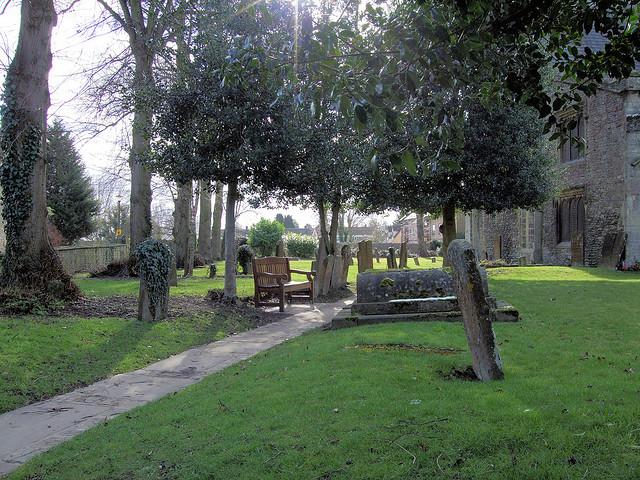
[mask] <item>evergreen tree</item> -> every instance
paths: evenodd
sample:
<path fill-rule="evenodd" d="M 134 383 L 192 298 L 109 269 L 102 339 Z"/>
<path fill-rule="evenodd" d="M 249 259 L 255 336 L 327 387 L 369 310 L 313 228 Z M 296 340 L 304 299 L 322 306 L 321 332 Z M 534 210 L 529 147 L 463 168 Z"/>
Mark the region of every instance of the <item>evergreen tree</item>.
<path fill-rule="evenodd" d="M 61 121 L 55 120 L 47 132 L 47 203 L 52 212 L 51 221 L 62 234 L 69 243 L 92 233 L 95 227 L 93 220 L 98 211 L 98 203 L 94 196 L 94 192 L 79 155 L 73 143 L 70 133 Z"/>

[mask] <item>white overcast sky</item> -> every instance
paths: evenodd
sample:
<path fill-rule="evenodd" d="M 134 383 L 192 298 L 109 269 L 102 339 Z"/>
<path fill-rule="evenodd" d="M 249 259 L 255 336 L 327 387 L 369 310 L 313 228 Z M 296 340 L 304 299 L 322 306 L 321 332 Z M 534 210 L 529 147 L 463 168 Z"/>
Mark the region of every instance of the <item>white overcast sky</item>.
<path fill-rule="evenodd" d="M 103 26 L 97 33 L 88 33 L 85 29 L 101 16 L 101 8 L 95 0 L 80 0 L 70 11 L 59 16 L 57 25 L 53 31 L 52 47 L 53 53 L 53 64 L 50 76 L 51 104 L 48 118 L 58 117 L 75 132 L 76 144 L 89 174 L 96 179 L 106 171 L 112 171 L 118 158 L 126 157 L 126 147 L 123 147 L 123 139 L 131 127 L 127 122 L 118 127 L 111 128 L 95 136 L 89 135 L 80 128 L 83 123 L 93 121 L 92 113 L 83 107 L 78 96 L 85 82 L 86 77 L 83 72 L 88 68 L 99 63 L 109 49 L 122 48 L 126 43 L 126 36 L 121 32 L 107 32 Z M 20 0 L 12 0 L 4 14 L 0 16 L 0 82 L 4 83 L 5 69 L 14 53 L 18 36 L 20 16 Z M 309 223 L 315 226 L 318 222 L 317 216 L 313 210 L 291 207 L 287 209 L 260 209 L 244 213 L 238 220 L 242 226 L 251 225 L 261 217 L 272 218 L 280 211 L 291 214 L 301 226 Z M 167 202 L 167 198 L 154 201 Z"/>

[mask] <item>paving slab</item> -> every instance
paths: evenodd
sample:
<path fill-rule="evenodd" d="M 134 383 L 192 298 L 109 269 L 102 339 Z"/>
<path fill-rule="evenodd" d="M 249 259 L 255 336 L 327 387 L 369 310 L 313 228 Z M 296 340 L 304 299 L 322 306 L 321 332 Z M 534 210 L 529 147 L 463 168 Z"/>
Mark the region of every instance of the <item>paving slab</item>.
<path fill-rule="evenodd" d="M 33 457 L 91 428 L 120 414 L 183 389 L 210 375 L 308 331 L 328 324 L 352 300 L 344 300 L 328 304 L 317 304 L 313 307 L 296 304 L 289 306 L 283 316 L 282 320 L 205 345 L 188 350 L 135 371 L 117 375 L 71 392 L 0 415 L 0 475 L 8 474 Z"/>

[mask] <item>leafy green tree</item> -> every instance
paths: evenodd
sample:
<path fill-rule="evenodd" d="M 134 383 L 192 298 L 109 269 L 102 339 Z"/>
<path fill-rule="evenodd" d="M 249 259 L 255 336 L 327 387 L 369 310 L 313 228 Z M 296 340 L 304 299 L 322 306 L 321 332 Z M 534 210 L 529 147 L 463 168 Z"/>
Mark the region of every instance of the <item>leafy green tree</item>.
<path fill-rule="evenodd" d="M 98 204 L 89 178 L 69 132 L 60 120 L 55 120 L 47 132 L 47 204 L 51 211 L 51 221 L 64 237 L 67 243 L 71 243 L 78 239 L 91 234 L 95 227 L 94 218 L 98 211 Z"/>
<path fill-rule="evenodd" d="M 262 218 L 257 223 L 250 227 L 248 235 L 248 244 L 261 256 L 266 256 L 273 255 L 275 252 L 277 242 L 281 240 L 283 236 L 285 228 L 284 224 L 275 220 L 270 220 Z"/>
<path fill-rule="evenodd" d="M 180 81 L 161 90 L 158 104 L 154 155 L 147 160 L 154 170 L 177 182 L 185 182 L 193 180 L 214 180 L 227 184 L 225 231 L 225 260 L 230 266 L 236 263 L 235 230 L 235 206 L 243 190 L 253 191 L 267 179 L 281 178 L 289 173 L 287 166 L 289 103 L 274 101 L 276 84 L 274 76 L 275 67 L 281 59 L 262 54 L 273 44 L 291 43 L 292 34 L 287 24 L 292 15 L 290 3 L 275 1 L 246 8 L 239 2 L 229 2 L 222 6 L 215 2 L 214 9 L 201 18 L 192 50 L 194 54 L 191 66 Z M 234 269 L 227 269 L 225 275 L 225 297 L 234 302 L 236 295 Z"/>
<path fill-rule="evenodd" d="M 281 213 L 277 213 L 279 214 L 276 214 L 275 220 L 283 224 L 285 228 L 299 228 L 299 226 L 296 220 L 290 214 L 284 215 Z"/>
<path fill-rule="evenodd" d="M 594 94 L 604 78 L 621 79 L 629 76 L 640 58 L 639 4 L 625 0 L 598 2 L 563 0 L 412 0 L 400 2 L 367 2 L 361 23 L 344 14 L 337 2 L 322 2 L 319 13 L 311 1 L 301 5 L 301 58 L 312 67 L 305 70 L 306 78 L 297 86 L 310 107 L 335 109 L 353 120 L 357 129 L 372 127 L 377 136 L 406 127 L 411 133 L 396 150 L 405 154 L 399 160 L 412 168 L 417 160 L 415 154 L 427 134 L 438 138 L 439 148 L 422 160 L 431 163 L 440 161 L 439 152 L 464 147 L 460 131 L 464 129 L 465 105 L 450 100 L 458 98 L 477 98 L 488 104 L 501 99 L 509 99 L 531 106 L 545 119 L 547 129 L 556 128 L 558 137 L 572 127 L 572 120 L 558 114 L 570 107 L 579 107 L 584 97 Z M 601 52 L 580 47 L 584 33 L 601 35 L 606 47 Z M 283 75 L 288 78 L 297 69 L 298 57 L 284 67 Z M 546 71 L 560 81 L 552 89 Z M 318 95 L 328 95 L 329 102 L 317 102 Z"/>
<path fill-rule="evenodd" d="M 543 126 L 532 109 L 513 104 L 493 107 L 488 109 L 477 103 L 467 109 L 462 152 L 452 150 L 442 153 L 443 161 L 432 168 L 425 163 L 418 163 L 416 175 L 409 174 L 394 151 L 394 145 L 381 147 L 378 168 L 371 180 L 362 184 L 368 188 L 363 194 L 361 206 L 370 211 L 379 211 L 390 208 L 425 213 L 442 212 L 444 223 L 444 253 L 449 242 L 455 238 L 455 209 L 467 210 L 480 209 L 490 213 L 511 208 L 536 208 L 553 192 L 553 157 L 543 132 Z M 440 148 L 434 143 L 423 146 L 418 152 L 428 155 L 430 149 Z"/>
<path fill-rule="evenodd" d="M 326 261 L 329 256 L 338 257 L 340 253 L 338 238 L 340 209 L 355 203 L 362 193 L 361 178 L 370 178 L 363 174 L 371 168 L 364 156 L 366 148 L 366 140 L 358 136 L 348 123 L 341 121 L 333 115 L 326 115 L 316 119 L 305 112 L 298 112 L 292 125 L 290 135 L 296 150 L 289 160 L 288 170 L 297 174 L 290 173 L 263 183 L 261 196 L 264 202 L 271 201 L 284 205 L 295 204 L 305 207 L 314 206 L 319 215 L 320 235 L 316 261 L 317 274 L 315 283 L 319 292 L 326 294 L 330 290 L 341 287 L 338 275 L 325 274 L 325 268 L 333 268 Z M 339 282 L 334 286 L 332 278 Z"/>
<path fill-rule="evenodd" d="M 284 237 L 287 249 L 288 256 L 302 258 L 313 258 L 318 244 L 318 242 L 316 238 L 310 235 L 306 235 L 295 233 L 286 233 Z"/>

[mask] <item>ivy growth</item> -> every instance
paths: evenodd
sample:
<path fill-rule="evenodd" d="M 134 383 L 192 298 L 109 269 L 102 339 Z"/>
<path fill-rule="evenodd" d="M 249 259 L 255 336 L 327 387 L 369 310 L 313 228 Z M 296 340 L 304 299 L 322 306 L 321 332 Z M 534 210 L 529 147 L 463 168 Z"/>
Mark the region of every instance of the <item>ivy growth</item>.
<path fill-rule="evenodd" d="M 23 243 L 20 238 L 30 214 L 32 206 L 31 187 L 31 178 L 34 167 L 41 154 L 42 131 L 38 126 L 26 120 L 26 115 L 21 114 L 15 99 L 15 89 L 11 81 L 6 82 L 0 110 L 0 150 L 1 154 L 0 171 L 0 183 L 2 198 L 2 216 L 5 222 L 5 230 L 7 242 L 6 254 L 3 260 L 3 271 L 9 270 L 13 258 L 19 257 L 23 251 Z"/>
<path fill-rule="evenodd" d="M 151 238 L 149 238 L 136 246 L 134 250 L 133 255 L 137 262 L 137 267 L 140 279 L 149 295 L 150 312 L 153 318 L 156 318 L 156 312 L 159 308 L 160 311 L 165 310 L 169 289 L 169 273 L 173 257 L 173 254 L 170 248 L 161 242 Z"/>

